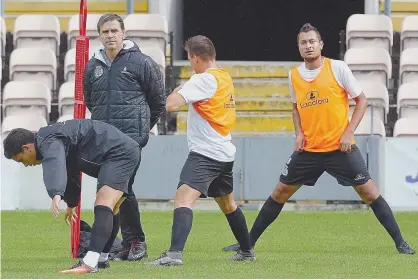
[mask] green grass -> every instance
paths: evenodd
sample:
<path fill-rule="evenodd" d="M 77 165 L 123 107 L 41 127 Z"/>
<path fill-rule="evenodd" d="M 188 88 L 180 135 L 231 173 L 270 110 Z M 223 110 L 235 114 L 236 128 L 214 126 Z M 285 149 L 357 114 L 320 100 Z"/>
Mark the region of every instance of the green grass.
<path fill-rule="evenodd" d="M 234 239 L 223 214 L 216 212 L 195 212 L 193 227 L 184 254 L 184 265 L 180 267 L 148 267 L 141 262 L 128 263 L 112 262 L 110 270 L 103 270 L 96 274 L 84 275 L 80 278 L 260 278 L 418 278 L 418 255 L 402 255 L 398 254 L 390 238 L 378 222 L 371 211 L 361 212 L 297 213 L 283 212 L 279 218 L 266 232 L 256 246 L 257 261 L 253 263 L 231 263 L 224 260 L 230 253 L 222 252 L 221 248 L 232 243 Z M 56 273 L 60 270 L 67 269 L 74 261 L 69 256 L 70 235 L 68 226 L 63 221 L 63 211 L 56 220 L 49 212 L 2 212 L 1 229 L 1 278 L 69 278 Z M 149 258 L 154 259 L 169 246 L 172 220 L 172 212 L 143 212 L 142 217 L 147 238 Z M 418 248 L 418 213 L 397 213 L 396 217 L 405 237 L 411 245 Z M 245 211 L 247 221 L 251 226 L 257 213 L 253 211 Z M 92 212 L 83 214 L 83 218 L 91 224 L 92 220 Z"/>

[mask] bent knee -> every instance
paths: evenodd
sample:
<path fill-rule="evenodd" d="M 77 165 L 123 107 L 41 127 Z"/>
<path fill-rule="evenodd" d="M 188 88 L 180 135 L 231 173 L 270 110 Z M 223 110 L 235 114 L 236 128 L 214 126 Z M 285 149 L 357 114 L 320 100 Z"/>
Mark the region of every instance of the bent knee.
<path fill-rule="evenodd" d="M 294 186 L 288 185 L 281 183 L 279 183 L 273 191 L 271 196 L 273 199 L 274 200 L 279 203 L 286 203 L 289 199 L 297 190 L 300 186 Z"/>
<path fill-rule="evenodd" d="M 221 205 L 222 204 L 219 204 L 220 208 L 224 214 L 229 214 L 233 212 L 237 209 L 237 205 L 235 201 L 231 202 L 225 203 Z"/>
<path fill-rule="evenodd" d="M 215 200 L 218 204 L 221 210 L 224 214 L 229 214 L 233 212 L 237 209 L 237 205 L 232 194 L 229 194 L 223 197 L 215 198 Z"/>
<path fill-rule="evenodd" d="M 374 201 L 380 196 L 380 193 L 376 185 L 370 180 L 368 180 L 365 184 L 354 187 L 355 190 L 364 202 L 369 205 Z"/>
<path fill-rule="evenodd" d="M 122 197 L 123 193 L 119 190 L 111 188 L 110 186 L 104 185 L 99 190 L 96 195 L 95 204 L 95 206 L 99 205 L 106 206 L 112 209 L 114 209 L 114 208 Z"/>
<path fill-rule="evenodd" d="M 183 184 L 178 188 L 176 192 L 174 204 L 175 204 L 175 208 L 180 207 L 185 207 L 192 208 L 195 202 L 199 197 L 201 194 L 200 192 L 196 190 L 185 184 Z"/>

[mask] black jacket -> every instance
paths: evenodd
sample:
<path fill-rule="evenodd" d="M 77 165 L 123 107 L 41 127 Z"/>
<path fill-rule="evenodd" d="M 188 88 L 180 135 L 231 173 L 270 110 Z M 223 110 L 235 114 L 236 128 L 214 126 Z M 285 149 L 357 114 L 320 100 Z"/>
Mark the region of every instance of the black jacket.
<path fill-rule="evenodd" d="M 124 47 L 119 53 L 112 63 L 108 59 L 103 48 L 97 50 L 93 58 L 87 63 L 84 80 L 84 94 L 86 104 L 92 115 L 91 118 L 95 120 L 99 120 L 113 125 L 136 141 L 142 148 L 147 144 L 150 130 L 157 122 L 165 108 L 166 96 L 165 97 L 163 76 L 157 64 L 148 56 L 142 53 L 136 44 L 129 40 L 124 40 Z"/>
<path fill-rule="evenodd" d="M 140 148 L 138 143 L 111 125 L 98 121 L 84 119 L 82 120 L 70 120 L 49 125 L 40 129 L 35 138 L 35 145 L 37 157 L 41 161 L 43 169 L 43 179 L 49 196 L 52 198 L 56 195 L 61 195 L 69 207 L 75 207 L 78 203 L 81 189 L 80 184 L 80 171 L 96 179 L 100 170 L 100 165 L 105 161 L 108 156 L 115 155 Z"/>

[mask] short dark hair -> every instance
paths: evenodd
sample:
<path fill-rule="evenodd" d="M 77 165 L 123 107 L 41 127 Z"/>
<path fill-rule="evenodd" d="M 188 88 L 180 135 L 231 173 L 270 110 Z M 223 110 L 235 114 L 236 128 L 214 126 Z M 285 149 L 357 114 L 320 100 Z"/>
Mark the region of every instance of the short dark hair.
<path fill-rule="evenodd" d="M 31 144 L 35 142 L 35 137 L 34 133 L 28 130 L 21 128 L 16 128 L 18 129 L 13 129 L 4 140 L 3 142 L 4 150 L 4 155 L 7 159 L 11 159 L 14 156 L 22 152 L 22 146 L 27 144 Z"/>
<path fill-rule="evenodd" d="M 205 36 L 199 35 L 192 37 L 187 40 L 184 45 L 184 49 L 188 52 L 193 55 L 195 55 L 203 59 L 204 60 L 212 60 L 216 58 L 216 52 L 215 47 L 213 43 L 210 39 Z"/>
<path fill-rule="evenodd" d="M 125 27 L 124 22 L 121 16 L 111 13 L 107 13 L 109 14 L 105 14 L 100 17 L 97 24 L 97 30 L 100 35 L 100 30 L 103 25 L 107 22 L 113 21 L 115 20 L 119 22 L 122 30 L 125 30 Z"/>
<path fill-rule="evenodd" d="M 300 29 L 297 37 L 297 41 L 299 38 L 299 34 L 302 33 L 306 33 L 312 31 L 314 31 L 317 35 L 319 41 L 321 41 L 322 40 L 321 35 L 317 28 L 312 25 L 309 23 L 305 23 Z"/>

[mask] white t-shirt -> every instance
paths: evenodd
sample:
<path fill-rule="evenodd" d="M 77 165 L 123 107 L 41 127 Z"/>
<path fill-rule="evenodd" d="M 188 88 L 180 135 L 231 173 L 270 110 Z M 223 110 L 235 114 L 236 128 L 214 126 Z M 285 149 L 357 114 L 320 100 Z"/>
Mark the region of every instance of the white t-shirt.
<path fill-rule="evenodd" d="M 215 131 L 209 123 L 197 113 L 192 104 L 199 101 L 205 101 L 212 97 L 216 92 L 218 88 L 218 83 L 216 78 L 211 73 L 206 72 L 199 74 L 194 74 L 183 86 L 178 92 L 185 100 L 189 108 L 187 122 L 187 135 L 189 151 L 198 153 L 218 161 L 225 162 L 230 162 L 235 160 L 236 147 L 232 143 L 230 134 L 224 136 Z"/>
<path fill-rule="evenodd" d="M 363 91 L 361 86 L 354 76 L 351 70 L 345 62 L 340 60 L 331 60 L 331 67 L 335 78 L 337 82 L 353 99 L 359 96 Z M 316 69 L 310 70 L 305 67 L 305 63 L 302 63 L 298 68 L 298 72 L 305 81 L 310 82 L 315 79 L 320 72 L 322 68 L 322 66 Z M 289 84 L 291 100 L 294 103 L 296 103 L 296 98 L 293 87 L 291 79 L 291 70 L 289 73 Z"/>

